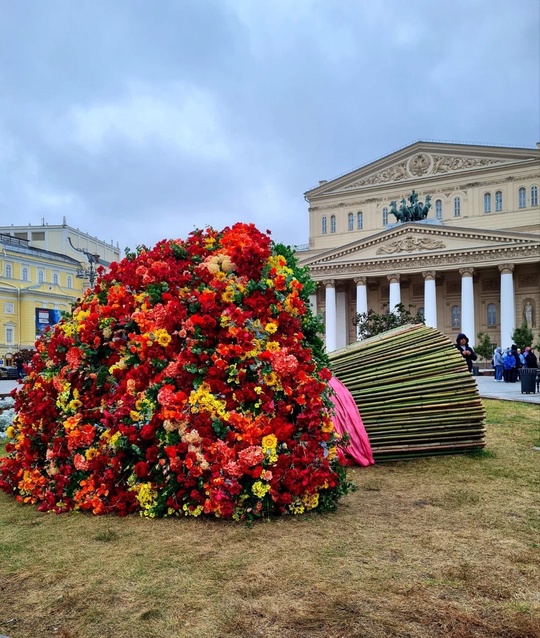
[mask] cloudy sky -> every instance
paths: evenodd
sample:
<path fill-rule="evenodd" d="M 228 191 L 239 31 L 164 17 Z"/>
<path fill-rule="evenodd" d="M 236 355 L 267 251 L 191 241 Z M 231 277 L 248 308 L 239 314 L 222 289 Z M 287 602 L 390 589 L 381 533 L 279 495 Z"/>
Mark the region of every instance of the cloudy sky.
<path fill-rule="evenodd" d="M 185 237 L 191 230 L 209 225 L 220 228 L 238 221 L 254 221 L 261 230 L 271 229 L 274 240 L 293 245 L 308 242 L 307 205 L 302 194 L 323 179 L 331 179 L 420 139 L 532 147 L 540 140 L 539 55 L 539 0 L 127 0 L 0 0 L 0 224 L 60 224 L 65 215 L 68 224 L 124 247 L 150 246 L 162 238 Z"/>

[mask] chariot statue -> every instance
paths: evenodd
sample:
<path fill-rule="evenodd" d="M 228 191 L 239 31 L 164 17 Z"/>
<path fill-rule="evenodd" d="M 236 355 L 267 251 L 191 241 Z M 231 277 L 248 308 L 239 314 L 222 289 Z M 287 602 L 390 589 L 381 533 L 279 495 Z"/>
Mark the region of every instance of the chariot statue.
<path fill-rule="evenodd" d="M 409 204 L 405 198 L 402 198 L 400 208 L 397 207 L 397 202 L 395 201 L 390 202 L 390 211 L 396 218 L 398 222 L 402 222 L 419 221 L 425 219 L 431 206 L 431 196 L 427 195 L 424 202 L 418 200 L 418 195 L 414 189 L 411 194 L 407 197 Z"/>

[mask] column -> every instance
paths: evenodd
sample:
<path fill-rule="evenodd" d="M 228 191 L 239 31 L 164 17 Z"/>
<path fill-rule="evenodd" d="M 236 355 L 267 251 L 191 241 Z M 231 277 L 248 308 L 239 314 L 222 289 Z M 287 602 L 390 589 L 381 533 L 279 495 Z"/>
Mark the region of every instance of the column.
<path fill-rule="evenodd" d="M 459 270 L 461 277 L 461 331 L 468 337 L 470 345 L 474 347 L 476 336 L 475 327 L 474 304 L 473 276 L 474 272 L 474 268 L 464 268 Z"/>
<path fill-rule="evenodd" d="M 337 309 L 335 284 L 334 280 L 326 280 L 322 282 L 325 286 L 325 308 L 326 312 L 325 317 L 325 340 L 326 350 L 328 353 L 337 349 Z"/>
<path fill-rule="evenodd" d="M 367 277 L 358 277 L 354 279 L 356 286 L 356 314 L 368 313 L 367 294 Z M 359 339 L 358 332 L 357 333 L 357 340 Z"/>
<path fill-rule="evenodd" d="M 512 346 L 512 335 L 515 329 L 515 306 L 514 289 L 513 274 L 514 264 L 503 264 L 498 266 L 501 275 L 500 282 L 500 337 L 501 341 L 499 345 L 504 348 Z"/>
<path fill-rule="evenodd" d="M 436 290 L 436 271 L 425 271 L 421 273 L 424 278 L 424 316 L 425 324 L 431 327 L 437 328 L 437 313 Z"/>
<path fill-rule="evenodd" d="M 395 306 L 401 303 L 400 286 L 400 274 L 391 274 L 386 276 L 390 284 L 389 289 L 389 312 L 395 312 Z"/>

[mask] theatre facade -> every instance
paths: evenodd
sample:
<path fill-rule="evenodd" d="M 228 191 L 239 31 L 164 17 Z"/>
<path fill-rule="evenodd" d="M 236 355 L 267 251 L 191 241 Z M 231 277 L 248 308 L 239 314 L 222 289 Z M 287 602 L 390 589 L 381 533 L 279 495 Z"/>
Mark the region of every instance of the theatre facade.
<path fill-rule="evenodd" d="M 454 341 L 459 332 L 465 332 L 474 346 L 479 332 L 488 334 L 492 342 L 503 347 L 511 346 L 513 330 L 525 324 L 533 331 L 535 341 L 540 341 L 540 209 L 538 195 L 540 184 L 540 149 L 424 142 L 418 142 L 330 181 L 321 180 L 318 186 L 304 193 L 309 205 L 310 242 L 308 248 L 297 253 L 301 265 L 307 266 L 318 287 L 311 304 L 324 317 L 327 352 L 356 341 L 355 314 L 371 310 L 379 313 L 400 303 L 424 315 L 426 324 L 435 327 Z M 431 198 L 431 206 L 425 220 L 398 222 L 391 212 L 393 202 L 406 201 L 414 190 L 422 203 Z"/>

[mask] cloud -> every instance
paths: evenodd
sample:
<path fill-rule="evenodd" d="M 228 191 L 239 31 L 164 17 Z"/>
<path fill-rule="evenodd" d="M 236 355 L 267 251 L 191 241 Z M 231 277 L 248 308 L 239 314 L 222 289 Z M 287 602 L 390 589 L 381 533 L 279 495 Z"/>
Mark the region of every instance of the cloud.
<path fill-rule="evenodd" d="M 80 146 L 83 151 L 93 154 L 102 154 L 115 145 L 120 144 L 142 151 L 153 145 L 165 146 L 188 156 L 224 160 L 230 157 L 230 143 L 220 125 L 216 101 L 209 92 L 186 83 L 175 82 L 165 86 L 150 86 L 139 83 L 131 83 L 126 95 L 114 101 L 72 106 L 66 115 L 61 117 L 61 127 L 67 130 L 66 137 Z"/>
<path fill-rule="evenodd" d="M 416 140 L 424 139 L 532 146 L 538 141 L 539 11 L 538 0 L 489 0 L 441 2 L 382 0 L 375 2 L 311 0 L 184 0 L 74 3 L 66 0 L 7 3 L 0 26 L 0 223 L 61 223 L 63 215 L 71 225 L 124 246 L 149 245 L 166 236 L 182 237 L 195 227 L 228 225 L 237 221 L 254 221 L 261 229 L 270 229 L 275 240 L 298 245 L 308 241 L 308 215 L 303 193 L 323 179 L 331 179 Z"/>

